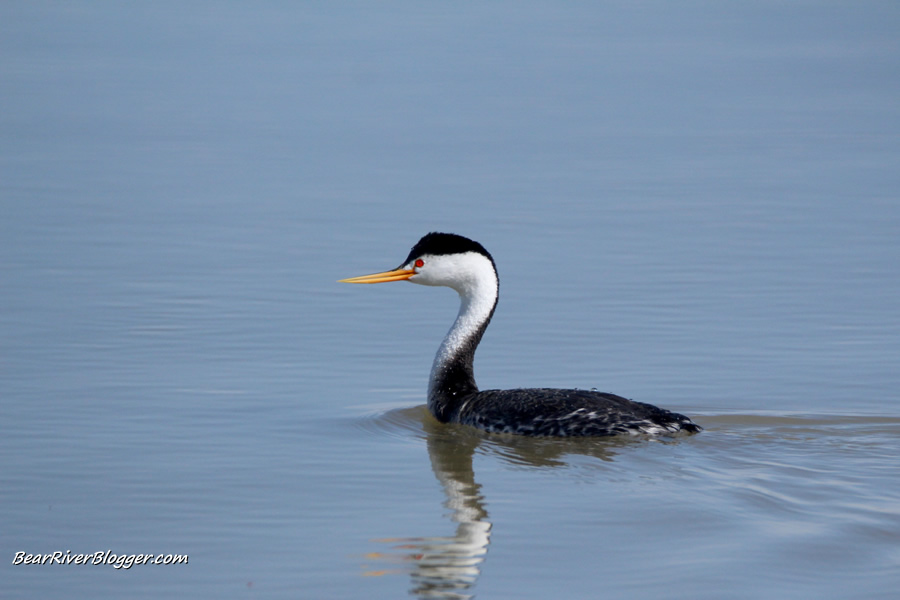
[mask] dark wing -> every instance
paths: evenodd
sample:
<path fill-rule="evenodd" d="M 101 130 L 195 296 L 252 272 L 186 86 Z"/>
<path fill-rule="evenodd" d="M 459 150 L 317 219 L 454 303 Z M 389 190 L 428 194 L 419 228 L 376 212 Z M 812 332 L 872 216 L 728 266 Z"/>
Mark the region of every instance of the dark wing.
<path fill-rule="evenodd" d="M 470 425 L 492 432 L 544 436 L 605 436 L 621 434 L 669 434 L 681 431 L 694 433 L 701 429 L 685 416 L 648 404 L 632 401 L 616 395 L 588 390 L 534 388 L 536 389 L 488 390 L 475 393 L 463 401 L 454 421 Z"/>

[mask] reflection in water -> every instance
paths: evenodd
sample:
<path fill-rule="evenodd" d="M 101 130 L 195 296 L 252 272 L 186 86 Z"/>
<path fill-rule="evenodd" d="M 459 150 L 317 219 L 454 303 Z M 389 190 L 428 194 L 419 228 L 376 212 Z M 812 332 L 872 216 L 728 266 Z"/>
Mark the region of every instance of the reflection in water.
<path fill-rule="evenodd" d="M 471 596 L 467 592 L 475 582 L 488 549 L 491 526 L 480 489 L 474 478 L 473 458 L 478 438 L 450 435 L 442 431 L 443 427 L 429 419 L 425 421 L 428 449 L 433 471 L 443 488 L 447 498 L 443 505 L 451 511 L 450 516 L 457 525 L 455 535 L 445 539 L 432 540 L 423 546 L 422 558 L 412 572 L 413 592 L 423 598 L 466 598 Z"/>
<path fill-rule="evenodd" d="M 808 569 L 811 578 L 821 577 L 820 564 L 827 564 L 836 573 L 859 573 L 859 579 L 847 585 L 884 581 L 885 573 L 896 573 L 897 505 L 895 466 L 900 430 L 900 417 L 876 415 L 710 414 L 702 416 L 705 434 L 680 440 L 581 439 L 547 439 L 491 435 L 472 428 L 436 424 L 423 406 L 389 411 L 359 423 L 376 434 L 425 440 L 435 476 L 441 482 L 456 530 L 453 536 L 392 540 L 393 552 L 369 556 L 379 562 L 403 560 L 403 568 L 368 573 L 398 572 L 411 577 L 411 594 L 419 598 L 472 598 L 482 568 L 491 568 L 487 555 L 492 531 L 486 508 L 490 506 L 473 474 L 473 457 L 486 456 L 513 469 L 567 471 L 566 477 L 628 482 L 628 498 L 635 500 L 635 515 L 644 520 L 654 510 L 647 523 L 640 522 L 630 513 L 624 525 L 611 524 L 609 535 L 646 537 L 647 560 L 662 566 L 655 575 L 648 575 L 647 584 L 660 589 L 670 574 L 684 568 L 678 557 L 671 558 L 671 545 L 657 535 L 660 518 L 677 534 L 706 545 L 704 562 L 715 561 L 723 534 L 743 536 L 740 540 L 762 555 L 773 551 L 776 558 L 750 568 L 767 568 L 806 557 L 794 569 Z M 657 500 L 666 491 L 679 498 L 673 503 Z M 630 505 L 617 502 L 605 505 L 630 512 Z M 825 559 L 814 557 L 829 545 Z M 691 539 L 698 523 L 703 534 Z M 525 539 L 528 533 L 519 530 L 514 537 Z M 508 552 L 507 548 L 495 547 L 491 553 Z M 584 501 L 576 506 L 588 510 L 592 507 Z M 660 453 L 658 444 L 673 445 Z M 559 536 L 571 536 L 573 532 L 561 530 Z M 668 451 L 684 443 L 677 454 Z M 856 547 L 868 548 L 861 556 Z"/>
<path fill-rule="evenodd" d="M 410 573 L 412 584 L 410 593 L 421 598 L 472 598 L 471 590 L 479 575 L 490 541 L 491 525 L 479 485 L 474 479 L 473 460 L 476 450 L 498 456 L 510 464 L 535 467 L 558 467 L 566 465 L 564 457 L 571 454 L 588 454 L 609 462 L 615 453 L 614 448 L 623 442 L 616 440 L 579 440 L 531 438 L 520 436 L 488 434 L 470 427 L 439 424 L 421 407 L 390 412 L 383 417 L 380 427 L 405 429 L 425 437 L 433 471 L 447 496 L 443 506 L 451 511 L 450 518 L 458 525 L 453 536 L 384 539 L 377 541 L 393 544 L 393 549 L 402 551 L 402 555 L 386 553 L 371 553 L 367 558 L 385 562 L 403 562 L 405 567 L 398 571 Z M 368 571 L 366 575 L 380 575 L 399 570 L 382 569 Z"/>
<path fill-rule="evenodd" d="M 426 417 L 420 423 L 425 429 L 429 454 L 433 470 L 446 495 L 444 506 L 451 511 L 450 518 L 458 524 L 454 535 L 420 538 L 397 538 L 381 541 L 396 544 L 395 548 L 406 551 L 404 560 L 411 561 L 410 574 L 412 582 L 410 593 L 421 598 L 471 598 L 469 591 L 480 573 L 480 566 L 487 552 L 491 528 L 480 487 L 474 480 L 473 457 L 479 440 L 456 429 L 450 430 Z M 368 557 L 391 560 L 388 555 L 376 554 Z"/>

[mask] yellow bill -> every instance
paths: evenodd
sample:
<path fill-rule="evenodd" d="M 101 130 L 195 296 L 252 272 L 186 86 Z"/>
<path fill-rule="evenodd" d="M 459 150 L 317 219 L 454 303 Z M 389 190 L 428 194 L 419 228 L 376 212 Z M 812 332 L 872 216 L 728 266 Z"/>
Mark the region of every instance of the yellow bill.
<path fill-rule="evenodd" d="M 338 282 L 364 284 L 369 284 L 407 280 L 411 277 L 416 274 L 416 270 L 402 269 L 393 270 L 345 279 L 340 280 Z"/>

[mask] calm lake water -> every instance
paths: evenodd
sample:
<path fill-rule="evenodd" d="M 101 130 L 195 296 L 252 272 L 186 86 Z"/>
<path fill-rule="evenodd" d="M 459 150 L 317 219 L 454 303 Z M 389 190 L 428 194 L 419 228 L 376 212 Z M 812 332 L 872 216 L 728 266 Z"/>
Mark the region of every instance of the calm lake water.
<path fill-rule="evenodd" d="M 434 4 L 156 3 L 3 3 L 0 12 L 0 596 L 6 598 L 552 598 L 818 598 L 895 598 L 900 584 L 900 14 L 897 3 L 544 3 Z M 481 387 L 544 386 L 598 388 L 688 414 L 706 429 L 697 436 L 655 441 L 519 439 L 436 424 L 422 406 L 432 356 L 458 309 L 453 291 L 409 285 L 347 286 L 336 279 L 396 267 L 422 233 L 448 230 L 479 240 L 494 254 L 501 276 L 501 302 L 476 360 Z M 116 555 L 187 555 L 187 565 L 15 565 L 17 553 L 77 555 L 109 552 Z"/>

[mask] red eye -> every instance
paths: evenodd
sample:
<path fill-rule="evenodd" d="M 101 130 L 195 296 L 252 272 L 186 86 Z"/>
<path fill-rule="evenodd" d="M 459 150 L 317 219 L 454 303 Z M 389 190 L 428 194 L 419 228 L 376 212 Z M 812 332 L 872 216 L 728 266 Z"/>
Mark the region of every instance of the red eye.
<path fill-rule="evenodd" d="M 425 264 L 423 260 L 421 259 L 417 259 L 414 264 L 415 264 L 416 267 L 421 268 Z"/>

